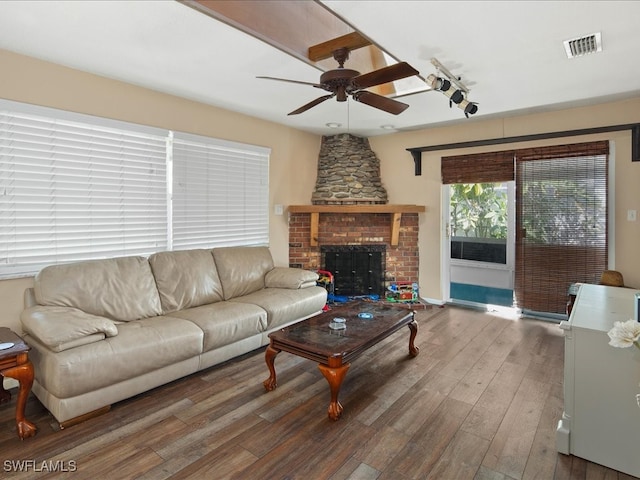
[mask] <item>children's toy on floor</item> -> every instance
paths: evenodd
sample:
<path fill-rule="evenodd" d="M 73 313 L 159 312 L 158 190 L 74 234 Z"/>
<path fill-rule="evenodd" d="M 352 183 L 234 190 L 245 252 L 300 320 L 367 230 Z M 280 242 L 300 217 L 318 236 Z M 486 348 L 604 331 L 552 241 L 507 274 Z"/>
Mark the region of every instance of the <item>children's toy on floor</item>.
<path fill-rule="evenodd" d="M 335 286 L 333 273 L 323 270 L 316 270 L 319 277 L 316 283 L 320 286 L 324 287 L 327 291 L 327 304 L 323 307 L 323 311 L 326 311 L 330 309 L 329 304 L 334 302 L 334 286 Z"/>
<path fill-rule="evenodd" d="M 386 300 L 390 302 L 400 302 L 407 303 L 416 302 L 418 299 L 418 284 L 414 282 L 395 282 L 387 287 Z"/>

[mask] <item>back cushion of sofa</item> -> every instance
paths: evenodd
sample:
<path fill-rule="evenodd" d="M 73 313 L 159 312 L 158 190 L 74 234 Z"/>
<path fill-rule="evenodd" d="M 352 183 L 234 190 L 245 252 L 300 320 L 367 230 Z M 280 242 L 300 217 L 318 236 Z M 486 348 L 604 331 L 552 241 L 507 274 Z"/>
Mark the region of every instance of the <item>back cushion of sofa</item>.
<path fill-rule="evenodd" d="M 161 314 L 161 303 L 152 272 L 147 259 L 143 257 L 123 257 L 111 259 L 90 261 L 46 267 L 36 275 L 34 283 L 35 296 L 39 305 L 74 307 L 91 314 L 122 321 L 128 321 L 155 316 Z"/>
<path fill-rule="evenodd" d="M 221 247 L 212 250 L 214 259 L 223 288 L 225 300 L 249 294 L 265 287 L 265 275 L 275 267 L 268 247 Z"/>
<path fill-rule="evenodd" d="M 223 299 L 222 286 L 210 250 L 197 249 L 184 251 L 163 252 L 152 255 L 149 260 L 159 292 L 164 314 L 184 309 L 217 302 Z"/>

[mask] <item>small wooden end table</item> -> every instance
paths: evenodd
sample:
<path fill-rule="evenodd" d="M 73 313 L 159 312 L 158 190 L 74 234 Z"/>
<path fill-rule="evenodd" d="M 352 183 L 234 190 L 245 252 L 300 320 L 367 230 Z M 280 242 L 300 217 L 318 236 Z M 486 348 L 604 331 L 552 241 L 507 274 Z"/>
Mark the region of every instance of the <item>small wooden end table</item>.
<path fill-rule="evenodd" d="M 12 347 L 6 349 L 0 350 L 0 375 L 4 377 L 15 378 L 19 383 L 19 389 L 16 407 L 16 423 L 18 436 L 22 439 L 35 435 L 37 429 L 35 425 L 27 420 L 24 416 L 27 398 L 30 392 L 34 377 L 33 365 L 28 358 L 28 352 L 30 348 L 19 336 L 10 329 L 6 327 L 0 327 L 0 344 L 13 343 Z M 11 395 L 4 387 L 0 378 L 0 402 L 10 401 Z"/>

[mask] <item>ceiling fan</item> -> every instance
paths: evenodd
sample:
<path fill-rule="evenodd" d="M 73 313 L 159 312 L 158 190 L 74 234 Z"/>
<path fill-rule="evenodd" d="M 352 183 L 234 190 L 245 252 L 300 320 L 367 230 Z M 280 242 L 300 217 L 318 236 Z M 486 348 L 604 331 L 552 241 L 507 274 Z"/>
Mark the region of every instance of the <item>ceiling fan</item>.
<path fill-rule="evenodd" d="M 406 62 L 402 62 L 363 74 L 355 70 L 344 68 L 344 64 L 349 55 L 349 49 L 343 47 L 333 51 L 333 57 L 338 63 L 339 67 L 325 72 L 321 75 L 319 83 L 315 83 L 271 77 L 261 76 L 256 78 L 275 80 L 308 85 L 328 91 L 330 94 L 322 96 L 287 114 L 294 115 L 302 113 L 319 104 L 335 96 L 338 102 L 345 102 L 349 96 L 359 102 L 392 114 L 397 115 L 407 109 L 410 105 L 374 93 L 364 89 L 419 74 L 420 73 Z"/>

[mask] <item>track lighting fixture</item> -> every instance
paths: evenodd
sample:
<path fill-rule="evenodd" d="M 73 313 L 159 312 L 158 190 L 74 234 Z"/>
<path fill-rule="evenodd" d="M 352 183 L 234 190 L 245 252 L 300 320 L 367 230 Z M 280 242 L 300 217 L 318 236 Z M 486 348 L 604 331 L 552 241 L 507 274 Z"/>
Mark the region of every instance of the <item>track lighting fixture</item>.
<path fill-rule="evenodd" d="M 455 104 L 464 111 L 465 115 L 467 118 L 477 112 L 478 108 L 476 103 L 470 102 L 465 98 L 465 95 L 462 90 L 453 86 L 450 80 L 430 74 L 427 78 L 427 83 L 435 90 L 441 91 L 443 93 L 450 99 L 450 105 Z"/>
<path fill-rule="evenodd" d="M 455 77 L 447 70 L 443 67 L 437 59 L 432 58 L 431 62 L 438 70 L 438 75 L 442 72 L 445 76 L 443 77 L 432 74 L 428 75 L 427 82 L 430 87 L 435 90 L 440 91 L 448 97 L 450 106 L 456 104 L 464 113 L 467 118 L 478 111 L 478 107 L 476 103 L 468 101 L 466 97 L 468 90 L 465 86 L 461 84 L 460 79 Z"/>

